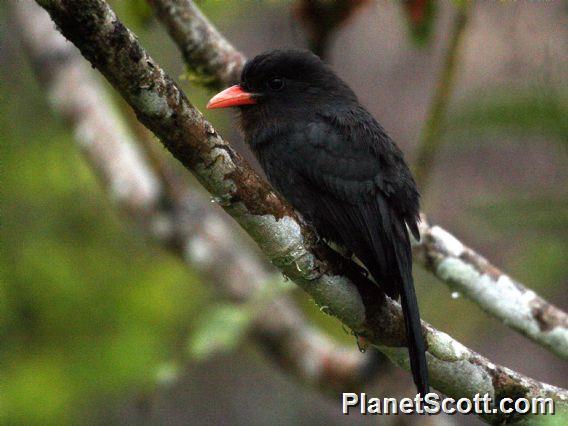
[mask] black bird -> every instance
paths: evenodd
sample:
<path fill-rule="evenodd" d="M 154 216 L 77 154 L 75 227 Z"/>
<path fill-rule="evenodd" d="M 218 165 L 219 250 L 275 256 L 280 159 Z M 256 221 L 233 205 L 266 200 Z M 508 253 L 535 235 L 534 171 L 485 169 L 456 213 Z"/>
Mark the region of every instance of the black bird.
<path fill-rule="evenodd" d="M 315 55 L 310 52 L 291 50 L 263 53 L 247 62 L 243 70 L 240 83 L 221 92 L 209 101 L 207 108 L 239 107 L 241 125 L 247 142 L 253 150 L 271 183 L 307 221 L 314 225 L 322 237 L 347 249 L 357 256 L 388 295 L 394 298 L 400 297 L 405 319 L 408 345 L 413 378 L 419 392 L 424 395 L 429 392 L 425 348 L 412 275 L 412 255 L 407 227 L 419 239 L 419 194 L 414 180 L 400 150 L 381 126 L 359 102 L 351 89 Z"/>

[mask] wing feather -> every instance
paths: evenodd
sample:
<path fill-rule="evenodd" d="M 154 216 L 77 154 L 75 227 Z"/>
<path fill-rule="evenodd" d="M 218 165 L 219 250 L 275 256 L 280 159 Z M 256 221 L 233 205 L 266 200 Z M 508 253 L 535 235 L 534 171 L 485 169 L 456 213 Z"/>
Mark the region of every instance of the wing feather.
<path fill-rule="evenodd" d="M 404 224 L 408 223 L 412 231 L 416 228 L 415 215 L 406 213 L 403 208 L 405 203 L 398 200 L 405 192 L 396 178 L 389 173 L 393 169 L 393 165 L 385 163 L 377 154 L 371 143 L 365 140 L 358 141 L 346 136 L 328 123 L 324 121 L 310 124 L 304 129 L 291 135 L 288 148 L 281 155 L 292 155 L 287 159 L 286 164 L 294 164 L 294 170 L 311 190 L 312 198 L 309 203 L 313 205 L 315 199 L 318 205 L 317 214 L 310 215 L 310 208 L 302 209 L 302 200 L 297 200 L 295 207 L 308 216 L 324 236 L 342 244 L 355 253 L 370 270 L 371 274 L 384 285 L 387 293 L 395 297 L 399 295 L 398 280 L 394 278 L 400 276 L 397 266 L 395 244 L 407 247 L 407 235 L 398 236 L 396 229 L 402 228 L 406 232 Z M 305 158 L 316 159 L 310 163 L 301 160 Z M 318 150 L 317 155 L 313 155 L 313 150 Z"/>

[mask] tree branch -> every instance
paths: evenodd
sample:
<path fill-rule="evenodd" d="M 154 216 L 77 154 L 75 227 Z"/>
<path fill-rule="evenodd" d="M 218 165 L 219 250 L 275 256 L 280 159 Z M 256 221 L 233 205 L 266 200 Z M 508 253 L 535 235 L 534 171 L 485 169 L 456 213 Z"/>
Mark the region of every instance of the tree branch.
<path fill-rule="evenodd" d="M 516 281 L 511 278 L 480 255 L 462 243 L 452 235 L 438 226 L 430 226 L 424 217 L 420 226 L 421 242 L 415 245 L 414 250 L 415 258 L 436 276 L 440 277 L 454 290 L 459 292 L 478 304 L 483 310 L 519 332 L 545 347 L 563 359 L 568 359 L 568 315 Z"/>
<path fill-rule="evenodd" d="M 188 264 L 214 285 L 217 293 L 236 302 L 246 302 L 269 283 L 283 279 L 278 275 L 268 271 L 247 248 L 240 244 L 225 217 L 212 207 L 209 200 L 167 171 L 159 177 L 147 163 L 143 154 L 107 95 L 107 91 L 74 47 L 55 31 L 47 13 L 32 3 L 19 2 L 13 6 L 24 46 L 34 65 L 34 70 L 46 90 L 53 109 L 63 116 L 72 128 L 75 138 L 85 157 L 117 204 L 148 233 L 184 259 Z M 251 337 L 286 370 L 291 371 L 303 382 L 334 394 L 346 388 L 358 388 L 373 378 L 376 365 L 376 354 L 363 355 L 358 350 L 339 347 L 315 328 L 308 325 L 305 318 L 288 297 L 281 295 L 261 310 L 252 324 Z"/>
<path fill-rule="evenodd" d="M 399 365 L 408 369 L 408 358 L 404 336 L 404 323 L 399 305 L 379 292 L 350 262 L 342 261 L 313 234 L 312 230 L 301 223 L 290 206 L 273 192 L 188 101 L 184 94 L 143 49 L 131 32 L 127 30 L 104 1 L 40 0 L 40 4 L 48 11 L 60 30 L 109 81 L 133 108 L 139 120 L 155 133 L 170 152 L 193 173 L 231 216 L 244 228 L 276 266 L 311 295 L 318 304 L 337 317 L 359 335 L 364 336 Z M 422 324 L 428 345 L 428 358 L 432 384 L 439 390 L 451 396 L 460 397 L 487 393 L 496 398 L 547 397 L 555 399 L 557 411 L 568 411 L 568 391 L 538 382 L 506 368 L 495 365 L 429 325 Z M 486 417 L 493 422 L 513 421 L 510 417 L 497 413 Z"/>
<path fill-rule="evenodd" d="M 244 56 L 222 37 L 214 27 L 193 3 L 179 0 L 164 1 L 156 0 L 148 0 L 149 4 L 153 7 L 156 13 L 165 24 L 170 35 L 181 49 L 185 62 L 189 67 L 193 78 L 209 87 L 218 87 L 238 82 L 242 68 L 245 62 Z"/>
<path fill-rule="evenodd" d="M 568 358 L 568 315 L 499 271 L 476 252 L 466 247 L 454 237 L 438 226 L 432 227 L 424 215 L 421 227 L 422 240 L 415 244 L 415 260 L 452 288 L 459 291 L 476 303 L 486 312 L 494 316 L 510 327 L 543 346 L 562 358 Z M 175 38 L 179 48 L 184 52 L 185 46 L 199 44 L 203 39 L 190 39 L 196 31 L 183 28 L 201 28 L 205 25 L 210 25 L 196 10 L 195 4 L 188 0 L 150 0 L 170 34 L 187 34 L 182 40 Z M 446 70 L 441 78 L 444 96 L 436 95 L 441 101 L 435 102 L 434 115 L 440 119 L 445 110 L 449 92 L 454 71 Z M 211 30 L 204 33 L 213 35 L 205 41 L 207 47 L 230 46 L 229 42 L 222 37 L 217 30 Z M 223 74 L 217 73 L 209 79 L 218 83 L 214 87 L 219 89 L 235 81 L 224 79 Z M 448 68 L 453 70 L 458 42 L 454 39 L 446 64 L 453 64 Z M 463 254 L 452 257 L 454 268 L 448 268 L 450 254 L 455 246 L 463 247 Z M 193 68 L 212 69 L 212 66 L 198 62 L 187 62 L 188 67 Z M 241 71 L 236 68 L 232 68 L 236 73 Z M 232 46 L 228 51 L 235 52 Z M 437 238 L 442 235 L 448 238 Z"/>

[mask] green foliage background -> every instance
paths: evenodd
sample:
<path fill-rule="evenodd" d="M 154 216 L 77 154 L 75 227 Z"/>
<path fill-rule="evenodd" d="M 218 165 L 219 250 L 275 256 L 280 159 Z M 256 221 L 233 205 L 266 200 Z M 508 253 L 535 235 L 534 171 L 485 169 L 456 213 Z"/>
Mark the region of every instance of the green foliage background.
<path fill-rule="evenodd" d="M 0 419 L 27 422 L 69 419 L 94 403 L 92 399 L 107 398 L 154 384 L 156 372 L 161 363 L 169 361 L 205 295 L 195 276 L 179 262 L 141 237 L 108 200 L 84 162 L 60 118 L 51 115 L 40 88 L 26 67 L 22 67 L 17 85 L 3 85 L 0 118 L 2 133 L 2 279 L 0 286 L 1 365 Z M 11 81 L 5 74 L 2 81 Z"/>

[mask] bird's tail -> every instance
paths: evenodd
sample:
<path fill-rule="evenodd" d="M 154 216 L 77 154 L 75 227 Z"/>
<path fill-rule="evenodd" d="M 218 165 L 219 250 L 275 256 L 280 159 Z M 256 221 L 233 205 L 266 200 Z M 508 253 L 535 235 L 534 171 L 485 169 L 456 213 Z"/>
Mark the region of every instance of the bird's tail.
<path fill-rule="evenodd" d="M 406 334 L 412 375 L 418 391 L 423 397 L 429 392 L 428 373 L 425 351 L 425 345 L 422 330 L 418 304 L 415 292 L 412 274 L 412 264 L 409 241 L 408 244 L 403 245 L 396 243 L 394 244 L 397 263 L 401 281 L 400 291 L 401 297 L 401 303 L 405 321 Z M 405 228 L 404 233 L 406 241 L 408 241 L 408 235 Z"/>
<path fill-rule="evenodd" d="M 372 258 L 367 251 L 354 246 L 353 250 L 370 270 L 373 276 L 383 287 L 384 292 L 392 297 L 401 296 L 401 303 L 404 317 L 411 370 L 418 392 L 423 396 L 429 393 L 428 372 L 425 350 L 425 343 L 423 337 L 418 304 L 414 288 L 412 273 L 412 255 L 409 235 L 405 221 L 397 217 L 388 207 L 387 201 L 380 197 L 377 204 L 378 215 L 381 219 L 381 227 L 376 226 L 376 213 L 371 211 L 369 215 L 363 218 L 363 222 L 367 230 L 375 230 L 368 239 L 373 250 Z"/>

